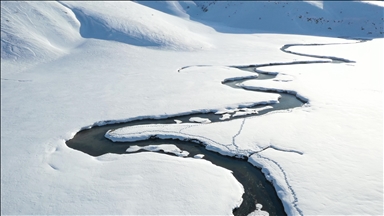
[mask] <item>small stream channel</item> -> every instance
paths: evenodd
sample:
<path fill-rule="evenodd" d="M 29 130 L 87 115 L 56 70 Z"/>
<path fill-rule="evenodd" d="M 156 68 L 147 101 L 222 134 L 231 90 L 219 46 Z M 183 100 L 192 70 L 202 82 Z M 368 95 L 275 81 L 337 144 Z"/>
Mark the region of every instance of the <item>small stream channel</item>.
<path fill-rule="evenodd" d="M 221 115 L 217 115 L 213 113 L 198 113 L 187 115 L 177 116 L 164 119 L 148 119 L 136 120 L 124 123 L 109 124 L 102 126 L 95 126 L 91 128 L 80 131 L 71 139 L 66 142 L 69 147 L 83 152 L 92 156 L 99 156 L 107 153 L 124 154 L 134 154 L 145 150 L 130 153 L 125 150 L 133 145 L 141 146 L 167 144 L 173 144 L 182 150 L 188 151 L 191 158 L 197 154 L 204 154 L 204 159 L 210 161 L 214 164 L 223 167 L 232 171 L 234 176 L 244 187 L 243 201 L 240 207 L 233 210 L 233 215 L 246 215 L 255 210 L 255 202 L 263 204 L 263 210 L 268 211 L 270 215 L 286 215 L 281 200 L 279 199 L 273 186 L 265 177 L 261 170 L 248 163 L 246 158 L 242 159 L 222 155 L 218 153 L 206 150 L 202 144 L 186 141 L 153 139 L 142 141 L 121 143 L 117 144 L 105 138 L 105 133 L 109 130 L 138 125 L 151 124 L 175 124 L 175 119 L 185 122 L 189 122 L 189 118 L 194 117 L 209 118 L 211 122 L 228 121 L 239 118 L 247 118 L 256 115 L 262 115 L 272 111 L 281 110 L 286 110 L 302 106 L 306 102 L 291 94 L 278 92 L 280 94 L 279 103 L 273 104 L 267 104 L 274 108 L 263 110 L 256 114 L 252 114 L 245 116 L 233 117 L 226 120 L 220 120 Z M 335 62 L 352 62 L 345 59 L 334 57 L 320 57 L 328 59 L 328 61 L 311 61 L 280 63 L 274 63 L 258 65 L 242 66 L 230 66 L 243 70 L 251 72 L 257 71 L 259 75 L 257 79 L 271 79 L 277 76 L 257 70 L 258 67 L 263 67 L 279 65 L 326 63 L 330 63 L 329 59 Z M 259 90 L 248 90 L 235 85 L 247 80 L 256 78 L 246 78 L 239 80 L 222 82 L 227 86 L 248 91 L 261 91 Z M 311 55 L 302 54 L 288 51 L 285 50 L 292 46 L 300 46 L 299 45 L 285 45 L 280 49 L 285 52 L 297 55 L 311 56 Z M 248 108 L 259 108 L 267 105 L 256 105 Z M 158 152 L 157 153 L 169 154 L 170 153 Z M 267 93 L 271 91 L 262 91 Z M 312 56 L 318 58 L 320 56 Z"/>

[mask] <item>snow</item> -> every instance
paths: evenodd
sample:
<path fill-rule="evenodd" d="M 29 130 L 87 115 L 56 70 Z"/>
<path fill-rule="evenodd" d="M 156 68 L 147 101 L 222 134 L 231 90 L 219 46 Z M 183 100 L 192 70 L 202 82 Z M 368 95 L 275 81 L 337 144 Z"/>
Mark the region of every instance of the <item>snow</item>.
<path fill-rule="evenodd" d="M 176 124 L 181 124 L 183 122 L 180 120 L 174 119 L 176 120 L 174 120 Z"/>
<path fill-rule="evenodd" d="M 290 75 L 282 74 L 279 73 L 273 80 L 273 81 L 284 82 L 288 82 L 294 80 L 294 77 Z"/>
<path fill-rule="evenodd" d="M 250 216 L 256 216 L 258 215 L 269 216 L 269 213 L 265 211 L 261 210 L 262 209 L 262 205 L 258 203 L 256 205 L 256 209 L 255 211 L 250 213 L 250 214 L 247 215 Z"/>
<path fill-rule="evenodd" d="M 196 154 L 194 157 L 194 158 L 199 159 L 203 158 L 204 156 L 204 154 Z"/>
<path fill-rule="evenodd" d="M 240 111 L 237 111 L 234 115 L 233 113 L 232 117 L 236 117 L 241 116 L 253 114 L 258 114 L 258 112 L 264 110 L 271 109 L 274 107 L 270 106 L 263 106 L 265 107 L 251 109 L 247 108 L 244 109 Z"/>
<path fill-rule="evenodd" d="M 171 153 L 177 156 L 181 157 L 185 157 L 189 155 L 189 152 L 180 150 L 179 148 L 174 145 L 170 144 L 162 144 L 160 145 L 150 145 L 141 147 L 134 145 L 136 146 L 131 146 L 125 151 L 128 152 L 136 152 L 142 149 L 153 152 L 162 151 L 167 153 Z"/>
<path fill-rule="evenodd" d="M 352 41 L 334 37 L 341 36 L 375 38 L 369 42 L 345 45 L 290 47 L 291 51 L 353 59 L 356 63 L 292 65 L 266 67 L 261 69 L 279 73 L 274 80 L 248 80 L 241 85 L 251 88 L 277 89 L 294 92 L 309 101 L 308 105 L 291 110 L 270 112 L 264 115 L 207 124 L 191 123 L 137 126 L 113 131 L 114 138 L 124 140 L 142 140 L 154 135 L 164 138 L 196 139 L 207 145 L 207 149 L 233 156 L 250 156 L 249 162 L 262 168 L 267 178 L 272 181 L 289 215 L 362 214 L 381 215 L 383 211 L 382 110 L 383 70 L 382 7 L 368 2 L 323 2 L 323 9 L 304 2 L 139 2 L 23 2 L 1 1 L 1 214 L 179 214 L 208 214 L 231 215 L 234 208 L 240 205 L 243 189 L 229 170 L 218 167 L 207 161 L 148 152 L 118 155 L 110 154 L 94 157 L 67 147 L 64 141 L 72 138 L 78 131 L 96 125 L 139 119 L 172 117 L 182 114 L 214 112 L 221 115 L 246 112 L 243 108 L 258 104 L 270 105 L 277 102 L 279 95 L 235 89 L 222 84 L 224 80 L 258 75 L 227 66 L 317 60 L 309 57 L 288 54 L 279 50 L 284 44 L 343 43 Z M 316 23 L 322 16 L 324 21 Z"/>
<path fill-rule="evenodd" d="M 214 113 L 218 115 L 223 114 L 231 114 L 235 112 L 241 110 L 237 108 L 235 109 L 226 109 L 220 110 L 216 112 Z"/>
<path fill-rule="evenodd" d="M 225 114 L 223 114 L 222 117 L 218 118 L 221 120 L 225 120 L 230 118 L 231 116 L 231 114 L 227 113 Z"/>
<path fill-rule="evenodd" d="M 191 122 L 204 123 L 204 124 L 212 122 L 207 118 L 196 117 L 192 117 L 188 120 Z"/>
<path fill-rule="evenodd" d="M 135 145 L 131 146 L 125 151 L 128 152 L 136 152 L 142 149 L 142 147 Z"/>
<path fill-rule="evenodd" d="M 67 8 L 63 7 L 57 3 L 49 2 L 44 3 L 40 2 L 1 2 L 1 48 L 2 68 L 5 66 L 13 68 L 10 70 L 2 70 L 2 75 L 7 75 L 9 71 L 15 71 L 29 68 L 41 62 L 46 62 L 69 53 L 70 49 L 80 44 L 82 39 L 79 33 L 80 24 L 71 11 Z M 12 65 L 16 62 L 24 67 L 16 67 Z"/>
<path fill-rule="evenodd" d="M 324 6 L 323 1 L 303 1 L 317 7 L 320 9 L 324 9 Z"/>

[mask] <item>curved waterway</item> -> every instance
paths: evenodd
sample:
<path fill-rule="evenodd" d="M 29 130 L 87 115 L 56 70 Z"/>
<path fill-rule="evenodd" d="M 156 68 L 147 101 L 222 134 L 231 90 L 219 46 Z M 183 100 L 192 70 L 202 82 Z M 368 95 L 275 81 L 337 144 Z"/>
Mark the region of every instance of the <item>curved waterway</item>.
<path fill-rule="evenodd" d="M 260 67 L 264 67 L 280 65 L 306 64 L 321 63 L 348 63 L 353 61 L 337 57 L 309 55 L 286 50 L 293 46 L 309 46 L 328 45 L 326 44 L 290 44 L 282 46 L 281 50 L 291 54 L 317 58 L 327 59 L 328 60 L 273 63 L 244 66 L 231 66 L 239 69 L 258 73 L 258 77 L 240 78 L 236 80 L 227 80 L 222 82 L 223 84 L 233 88 L 242 89 L 248 91 L 262 91 L 266 93 L 270 92 L 280 94 L 279 103 L 272 104 L 268 104 L 272 109 L 261 110 L 258 114 L 252 114 L 245 116 L 232 117 L 226 120 L 220 120 L 221 115 L 217 115 L 213 113 L 196 113 L 187 115 L 175 116 L 164 119 L 147 119 L 135 120 L 124 123 L 109 124 L 102 126 L 94 126 L 91 128 L 80 131 L 71 139 L 66 142 L 69 147 L 83 152 L 92 156 L 99 156 L 107 153 L 124 154 L 134 154 L 145 150 L 130 153 L 125 150 L 134 145 L 141 146 L 167 144 L 173 144 L 182 150 L 188 151 L 191 156 L 198 154 L 205 154 L 204 159 L 210 161 L 214 164 L 223 167 L 232 171 L 234 176 L 244 187 L 243 201 L 240 207 L 233 210 L 233 215 L 246 215 L 255 210 L 255 202 L 263 204 L 263 210 L 267 211 L 272 215 L 286 215 L 281 200 L 279 199 L 273 186 L 265 177 L 261 170 L 248 163 L 246 158 L 236 158 L 222 155 L 218 153 L 206 150 L 204 145 L 197 143 L 185 141 L 166 139 L 168 140 L 152 139 L 142 141 L 121 143 L 116 144 L 104 137 L 107 131 L 130 126 L 149 124 L 175 124 L 175 119 L 188 122 L 191 117 L 209 118 L 211 122 L 228 121 L 239 118 L 247 118 L 256 115 L 262 115 L 272 111 L 281 110 L 286 110 L 294 108 L 301 107 L 306 101 L 297 97 L 294 93 L 288 92 L 287 93 L 260 90 L 249 90 L 238 86 L 238 84 L 246 80 L 253 79 L 273 79 L 277 74 L 265 72 L 258 69 Z M 267 104 L 261 104 L 253 106 L 249 106 L 246 108 L 257 108 L 265 106 Z M 191 66 L 189 66 L 179 69 L 179 72 L 183 69 Z M 158 152 L 159 153 L 169 154 L 170 153 Z"/>
<path fill-rule="evenodd" d="M 177 116 L 165 119 L 151 119 L 137 120 L 125 123 L 114 124 L 101 126 L 96 126 L 79 132 L 71 139 L 65 143 L 70 147 L 93 156 L 99 156 L 107 153 L 126 154 L 134 154 L 144 150 L 132 153 L 126 152 L 126 149 L 134 145 L 141 146 L 167 144 L 171 144 L 175 145 L 180 149 L 189 152 L 191 156 L 198 154 L 204 154 L 204 159 L 209 161 L 218 166 L 223 167 L 232 171 L 234 176 L 244 187 L 243 201 L 240 208 L 233 210 L 234 215 L 246 215 L 255 210 L 255 201 L 263 205 L 263 210 L 267 211 L 272 215 L 286 215 L 282 204 L 273 186 L 265 177 L 261 170 L 248 163 L 246 158 L 236 158 L 222 155 L 218 153 L 206 150 L 204 145 L 192 142 L 168 139 L 168 140 L 153 139 L 142 141 L 116 144 L 106 138 L 105 135 L 108 130 L 137 125 L 154 124 L 175 124 L 175 119 L 185 122 L 189 122 L 190 117 L 196 117 L 209 118 L 212 122 L 227 121 L 229 120 L 220 120 L 221 115 L 217 115 L 213 113 L 198 113 L 189 115 Z M 285 93 L 280 93 L 279 103 L 271 104 L 274 109 L 258 111 L 260 116 L 273 110 L 286 110 L 302 106 L 303 102 L 298 99 L 293 95 Z M 241 88 L 234 85 L 241 81 L 229 81 L 226 84 L 234 88 Z M 266 106 L 264 105 L 257 105 L 248 108 L 256 108 Z M 241 117 L 234 117 L 230 119 L 243 118 Z M 275 76 L 265 75 L 271 78 Z M 255 115 L 255 114 L 247 115 L 247 117 Z"/>

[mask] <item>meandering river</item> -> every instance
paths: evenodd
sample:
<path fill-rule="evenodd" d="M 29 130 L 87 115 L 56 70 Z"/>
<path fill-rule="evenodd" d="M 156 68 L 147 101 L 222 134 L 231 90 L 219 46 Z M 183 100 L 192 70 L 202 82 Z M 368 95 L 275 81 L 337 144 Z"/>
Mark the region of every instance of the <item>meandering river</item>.
<path fill-rule="evenodd" d="M 267 104 L 273 107 L 272 109 L 261 110 L 258 114 L 252 114 L 244 116 L 233 117 L 225 120 L 220 120 L 221 115 L 217 115 L 213 113 L 196 113 L 188 115 L 176 116 L 164 119 L 150 119 L 136 120 L 124 123 L 110 124 L 102 126 L 95 126 L 91 128 L 80 131 L 71 139 L 66 142 L 69 147 L 83 152 L 92 156 L 99 156 L 107 153 L 124 154 L 133 154 L 146 150 L 142 150 L 132 153 L 126 152 L 126 149 L 133 145 L 141 146 L 167 144 L 173 144 L 182 150 L 188 151 L 191 156 L 198 154 L 205 154 L 203 159 L 208 160 L 217 165 L 233 171 L 233 175 L 244 187 L 243 201 L 240 207 L 233 211 L 234 215 L 246 215 L 255 210 L 255 202 L 263 204 L 263 210 L 267 211 L 272 215 L 286 215 L 281 200 L 279 199 L 273 186 L 265 177 L 261 170 L 248 163 L 246 159 L 235 158 L 222 155 L 218 153 L 206 150 L 204 145 L 192 142 L 173 140 L 168 140 L 152 139 L 130 143 L 123 143 L 115 144 L 111 141 L 105 138 L 106 131 L 124 127 L 147 124 L 175 124 L 175 119 L 187 122 L 192 117 L 208 118 L 211 122 L 226 121 L 230 121 L 237 118 L 246 118 L 256 115 L 262 115 L 275 110 L 286 110 L 303 106 L 306 101 L 297 97 L 292 93 L 273 92 L 280 94 L 279 103 L 271 104 Z M 221 83 L 233 88 L 240 88 L 247 91 L 262 91 L 260 90 L 248 90 L 236 85 L 248 79 L 273 79 L 276 75 L 261 71 L 258 67 L 264 67 L 282 65 L 304 64 L 327 63 L 349 63 L 354 61 L 342 58 L 327 56 L 321 56 L 305 54 L 289 51 L 287 49 L 293 46 L 311 46 L 328 45 L 326 44 L 290 44 L 282 46 L 281 50 L 291 54 L 317 58 L 326 59 L 326 60 L 292 62 L 274 63 L 244 66 L 229 66 L 252 72 L 256 72 L 260 75 L 256 78 L 245 78 L 229 81 L 224 81 Z M 258 108 L 266 105 L 257 105 L 249 108 Z M 267 94 L 273 90 L 263 91 Z M 190 67 L 188 66 L 179 70 L 179 72 L 185 68 Z M 158 153 L 168 154 L 170 153 L 159 152 Z"/>

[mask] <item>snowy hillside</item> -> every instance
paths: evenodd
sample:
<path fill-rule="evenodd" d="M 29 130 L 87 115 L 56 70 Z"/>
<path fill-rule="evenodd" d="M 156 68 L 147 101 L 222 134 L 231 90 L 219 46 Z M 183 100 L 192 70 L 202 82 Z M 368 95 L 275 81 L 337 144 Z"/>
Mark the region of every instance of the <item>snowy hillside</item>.
<path fill-rule="evenodd" d="M 36 60 L 68 53 L 70 49 L 76 46 L 81 38 L 79 32 L 80 23 L 77 20 L 71 10 L 60 5 L 55 2 L 20 2 L 18 3 L 6 1 L 1 3 L 1 53 L 2 59 L 9 59 L 25 61 L 35 56 Z"/>
<path fill-rule="evenodd" d="M 270 1 L 256 1 L 252 2 L 236 1 L 210 1 L 182 2 L 179 4 L 172 2 L 161 2 L 139 1 L 139 3 L 172 14 L 200 22 L 212 27 L 219 32 L 230 33 L 270 33 L 297 34 L 321 36 L 346 37 L 371 37 L 375 38 L 384 36 L 384 31 L 383 8 L 368 2 L 346 1 Z"/>
<path fill-rule="evenodd" d="M 133 147 L 129 155 L 111 153 L 95 156 L 68 147 L 66 142 L 74 137 L 77 132 L 94 126 L 145 119 L 170 119 L 171 124 L 149 124 L 118 129 L 108 132 L 106 138 L 117 141 L 132 141 L 158 137 L 200 141 L 209 150 L 226 155 L 248 158 L 245 162 L 261 168 L 266 179 L 271 181 L 287 215 L 383 215 L 383 64 L 384 54 L 383 5 L 376 2 L 299 1 L 279 2 L 214 1 L 62 2 L 35 2 L 1 1 L 1 214 L 135 215 L 229 215 L 244 202 L 243 195 L 247 191 L 231 171 L 210 162 L 200 154 L 187 158 L 185 152 L 164 141 L 162 147 Z M 151 152 L 136 153 L 133 149 L 159 150 L 166 147 L 180 156 L 174 156 Z M 273 107 L 290 103 L 284 94 L 305 105 L 277 110 Z M 217 121 L 200 118 L 201 113 L 215 115 Z M 194 113 L 189 123 L 179 120 L 180 116 Z M 369 40 L 361 41 L 350 38 L 364 38 Z M 248 71 L 240 68 L 253 65 Z"/>
<path fill-rule="evenodd" d="M 127 4 L 123 2 L 101 2 L 95 5 L 87 2 L 72 2 L 70 3 L 64 2 L 62 3 L 72 9 L 78 19 L 82 24 L 80 28 L 81 35 L 85 38 L 93 38 L 116 41 L 139 46 L 151 46 L 181 50 L 205 49 L 210 46 L 206 41 L 207 39 L 197 34 L 189 29 L 194 25 L 166 14 L 160 13 L 147 7 L 143 7 L 137 4 Z M 138 10 L 143 15 L 137 15 Z M 156 18 L 156 22 L 152 21 Z"/>

